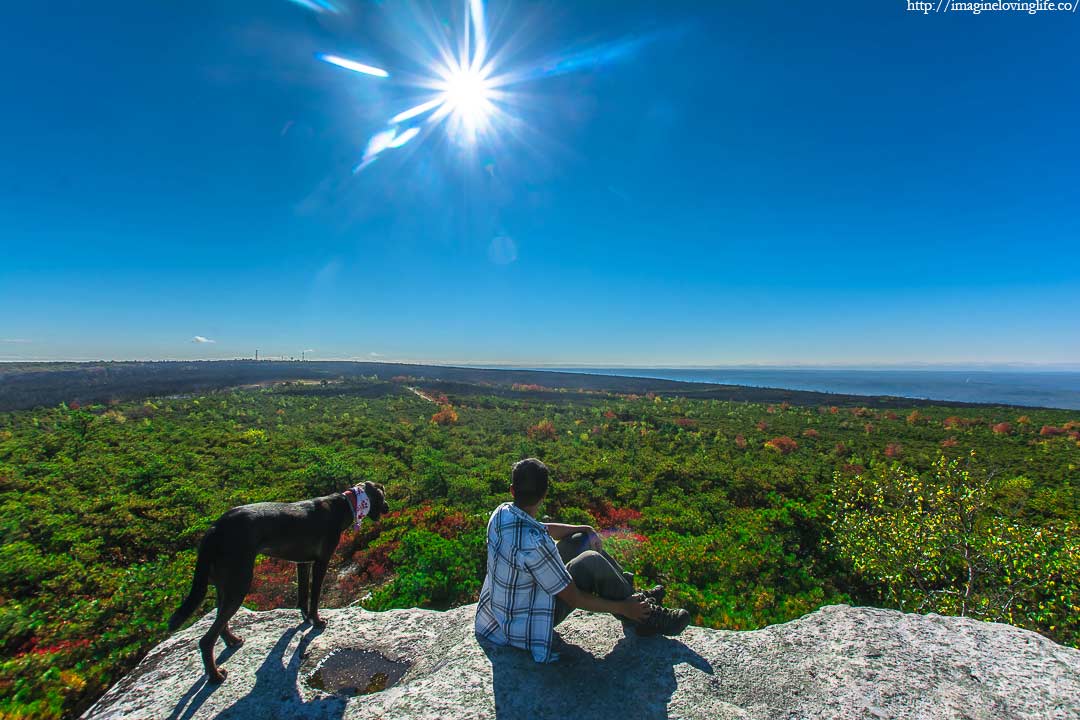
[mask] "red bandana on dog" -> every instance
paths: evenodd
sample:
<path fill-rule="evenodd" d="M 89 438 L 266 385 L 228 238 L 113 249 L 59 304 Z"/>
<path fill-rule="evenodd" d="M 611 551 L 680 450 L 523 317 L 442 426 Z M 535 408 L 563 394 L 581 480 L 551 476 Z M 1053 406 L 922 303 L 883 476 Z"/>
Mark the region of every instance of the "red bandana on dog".
<path fill-rule="evenodd" d="M 354 514 L 354 528 L 359 529 L 363 518 L 367 516 L 370 510 L 370 502 L 365 491 L 358 486 L 355 486 L 348 491 L 353 494 L 351 503 Z"/>

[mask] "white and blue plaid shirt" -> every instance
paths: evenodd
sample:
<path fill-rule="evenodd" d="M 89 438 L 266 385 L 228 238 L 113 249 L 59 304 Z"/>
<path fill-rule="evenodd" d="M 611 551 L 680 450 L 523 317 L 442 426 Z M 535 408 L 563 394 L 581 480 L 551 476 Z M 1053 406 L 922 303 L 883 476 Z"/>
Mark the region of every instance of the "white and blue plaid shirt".
<path fill-rule="evenodd" d="M 548 533 L 545 526 L 508 501 L 494 510 L 487 526 L 487 573 L 478 601 L 474 630 L 479 637 L 499 645 L 509 645 L 530 651 L 536 662 L 554 662 L 559 656 L 551 651 L 555 595 L 571 584 L 572 579 L 561 559 L 555 543 Z"/>

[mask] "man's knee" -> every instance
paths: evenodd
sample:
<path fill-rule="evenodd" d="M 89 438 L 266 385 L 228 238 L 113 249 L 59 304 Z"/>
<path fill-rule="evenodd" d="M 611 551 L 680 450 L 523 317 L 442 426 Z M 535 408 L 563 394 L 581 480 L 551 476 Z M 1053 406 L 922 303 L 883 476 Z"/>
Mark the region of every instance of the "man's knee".
<path fill-rule="evenodd" d="M 610 568 L 610 564 L 602 554 L 592 550 L 587 550 L 578 555 L 567 564 L 567 569 L 577 585 L 581 587 L 586 584 L 591 586 L 598 576 Z"/>

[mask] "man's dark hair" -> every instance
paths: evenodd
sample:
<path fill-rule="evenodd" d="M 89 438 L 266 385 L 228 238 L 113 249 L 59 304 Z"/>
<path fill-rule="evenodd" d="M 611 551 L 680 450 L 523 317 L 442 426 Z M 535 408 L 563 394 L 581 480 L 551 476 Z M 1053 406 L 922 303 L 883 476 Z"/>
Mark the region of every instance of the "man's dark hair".
<path fill-rule="evenodd" d="M 528 458 L 513 464 L 511 483 L 514 495 L 514 504 L 520 507 L 527 507 L 537 504 L 546 494 L 549 483 L 549 469 L 544 463 L 535 458 Z"/>

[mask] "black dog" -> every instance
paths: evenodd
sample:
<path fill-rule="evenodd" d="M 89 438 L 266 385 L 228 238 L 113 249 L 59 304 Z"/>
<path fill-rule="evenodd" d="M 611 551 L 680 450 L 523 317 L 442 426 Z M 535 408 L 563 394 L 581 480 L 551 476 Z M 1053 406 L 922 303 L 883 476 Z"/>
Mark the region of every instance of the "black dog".
<path fill-rule="evenodd" d="M 299 607 L 303 618 L 319 628 L 326 625 L 318 616 L 319 598 L 328 563 L 345 529 L 365 516 L 374 521 L 389 510 L 382 485 L 368 482 L 344 492 L 294 503 L 256 503 L 233 508 L 222 515 L 209 529 L 200 543 L 192 587 L 187 597 L 169 620 L 169 631 L 177 629 L 199 606 L 206 594 L 208 582 L 213 582 L 217 592 L 217 617 L 199 643 L 206 672 L 211 682 L 219 683 L 225 679 L 226 671 L 217 667 L 213 655 L 213 649 L 220 634 L 230 648 L 238 646 L 244 642 L 229 630 L 227 623 L 241 606 L 251 583 L 256 555 L 261 554 L 298 563 L 297 568 Z"/>

